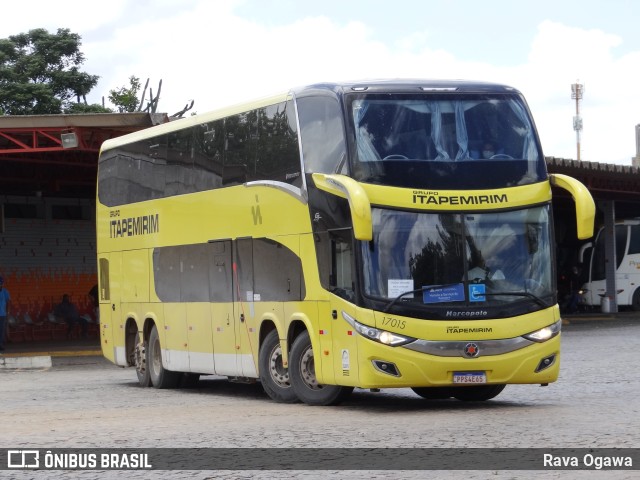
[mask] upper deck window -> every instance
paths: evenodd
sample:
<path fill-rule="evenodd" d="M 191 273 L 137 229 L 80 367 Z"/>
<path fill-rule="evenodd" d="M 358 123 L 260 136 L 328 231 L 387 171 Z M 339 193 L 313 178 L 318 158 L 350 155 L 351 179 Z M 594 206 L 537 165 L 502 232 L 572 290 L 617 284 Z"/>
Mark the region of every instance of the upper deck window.
<path fill-rule="evenodd" d="M 353 144 L 353 175 L 358 181 L 413 188 L 468 189 L 497 188 L 538 182 L 546 178 L 544 160 L 539 148 L 536 132 L 522 98 L 515 94 L 443 94 L 405 95 L 359 94 L 349 96 L 347 100 Z"/>

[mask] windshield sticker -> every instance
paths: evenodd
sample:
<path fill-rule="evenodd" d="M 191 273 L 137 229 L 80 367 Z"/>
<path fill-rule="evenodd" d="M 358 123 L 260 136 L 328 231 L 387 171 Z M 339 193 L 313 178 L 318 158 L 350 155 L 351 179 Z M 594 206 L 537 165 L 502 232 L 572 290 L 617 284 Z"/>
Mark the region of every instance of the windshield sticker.
<path fill-rule="evenodd" d="M 450 285 L 439 287 L 424 287 L 423 296 L 423 303 L 428 304 L 432 303 L 455 302 L 465 302 L 464 283 L 454 285 Z"/>
<path fill-rule="evenodd" d="M 472 302 L 481 302 L 486 301 L 485 292 L 486 292 L 486 288 L 485 284 L 469 284 L 469 300 Z"/>
<path fill-rule="evenodd" d="M 415 289 L 413 279 L 388 279 L 388 298 L 395 298 L 407 292 L 409 292 Z M 414 298 L 413 293 L 407 293 L 403 298 Z"/>

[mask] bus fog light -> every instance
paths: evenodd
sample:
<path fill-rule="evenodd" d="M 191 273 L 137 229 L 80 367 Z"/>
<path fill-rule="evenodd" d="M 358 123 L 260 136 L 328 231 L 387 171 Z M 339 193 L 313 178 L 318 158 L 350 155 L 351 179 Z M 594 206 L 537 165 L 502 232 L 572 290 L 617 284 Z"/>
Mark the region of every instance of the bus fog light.
<path fill-rule="evenodd" d="M 550 367 L 555 363 L 556 358 L 556 354 L 554 354 L 549 356 L 542 359 L 535 370 L 536 374 L 537 373 Z"/>
<path fill-rule="evenodd" d="M 553 324 L 538 330 L 522 336 L 529 340 L 540 343 L 547 341 L 552 338 L 559 334 L 561 329 L 561 320 L 559 320 Z"/>
<path fill-rule="evenodd" d="M 372 363 L 377 370 L 383 373 L 398 377 L 400 376 L 399 370 L 398 370 L 397 366 L 393 363 L 380 360 L 373 360 Z"/>

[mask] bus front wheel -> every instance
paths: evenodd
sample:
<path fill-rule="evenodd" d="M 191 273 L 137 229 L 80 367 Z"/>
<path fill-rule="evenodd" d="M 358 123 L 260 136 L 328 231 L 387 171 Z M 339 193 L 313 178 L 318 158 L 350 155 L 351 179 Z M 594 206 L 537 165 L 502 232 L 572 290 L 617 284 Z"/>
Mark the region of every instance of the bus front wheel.
<path fill-rule="evenodd" d="M 315 373 L 315 366 L 312 346 L 308 332 L 306 330 L 297 337 L 293 343 L 289 358 L 289 371 L 290 381 L 294 391 L 299 399 L 307 404 L 324 406 L 329 405 L 335 405 L 346 399 L 353 392 L 353 387 L 346 387 L 334 385 L 322 385 L 318 383 Z"/>
<path fill-rule="evenodd" d="M 153 387 L 160 389 L 171 388 L 177 387 L 181 377 L 179 372 L 175 372 L 165 369 L 162 363 L 161 347 L 157 327 L 154 325 L 151 331 L 147 352 L 147 367 Z"/>
<path fill-rule="evenodd" d="M 259 353 L 260 380 L 264 390 L 270 398 L 278 402 L 285 403 L 293 403 L 299 401 L 290 383 L 288 369 L 283 366 L 282 357 L 282 350 L 279 339 L 277 330 L 272 330 L 265 338 L 260 348 Z"/>

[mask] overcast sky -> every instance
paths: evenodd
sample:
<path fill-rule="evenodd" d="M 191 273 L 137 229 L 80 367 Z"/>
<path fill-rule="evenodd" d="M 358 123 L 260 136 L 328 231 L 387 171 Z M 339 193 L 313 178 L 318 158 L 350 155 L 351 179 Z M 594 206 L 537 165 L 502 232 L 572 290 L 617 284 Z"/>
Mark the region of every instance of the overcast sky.
<path fill-rule="evenodd" d="M 545 155 L 576 159 L 576 136 L 572 126 L 576 103 L 571 99 L 571 84 L 578 80 L 586 86 L 581 111 L 583 119 L 582 160 L 629 165 L 636 151 L 634 127 L 640 123 L 640 94 L 636 87 L 640 78 L 640 2 L 633 0 L 330 0 L 122 0 L 101 1 L 69 0 L 62 2 L 27 0 L 4 2 L 0 38 L 42 27 L 53 33 L 60 27 L 81 35 L 86 60 L 83 70 L 102 78 L 87 100 L 99 104 L 111 89 L 127 85 L 133 74 L 157 91 L 158 82 L 163 79 L 159 110 L 173 114 L 193 98 L 198 113 L 309 83 L 372 78 L 446 78 L 497 81 L 519 88 L 527 99 L 539 130 Z"/>

